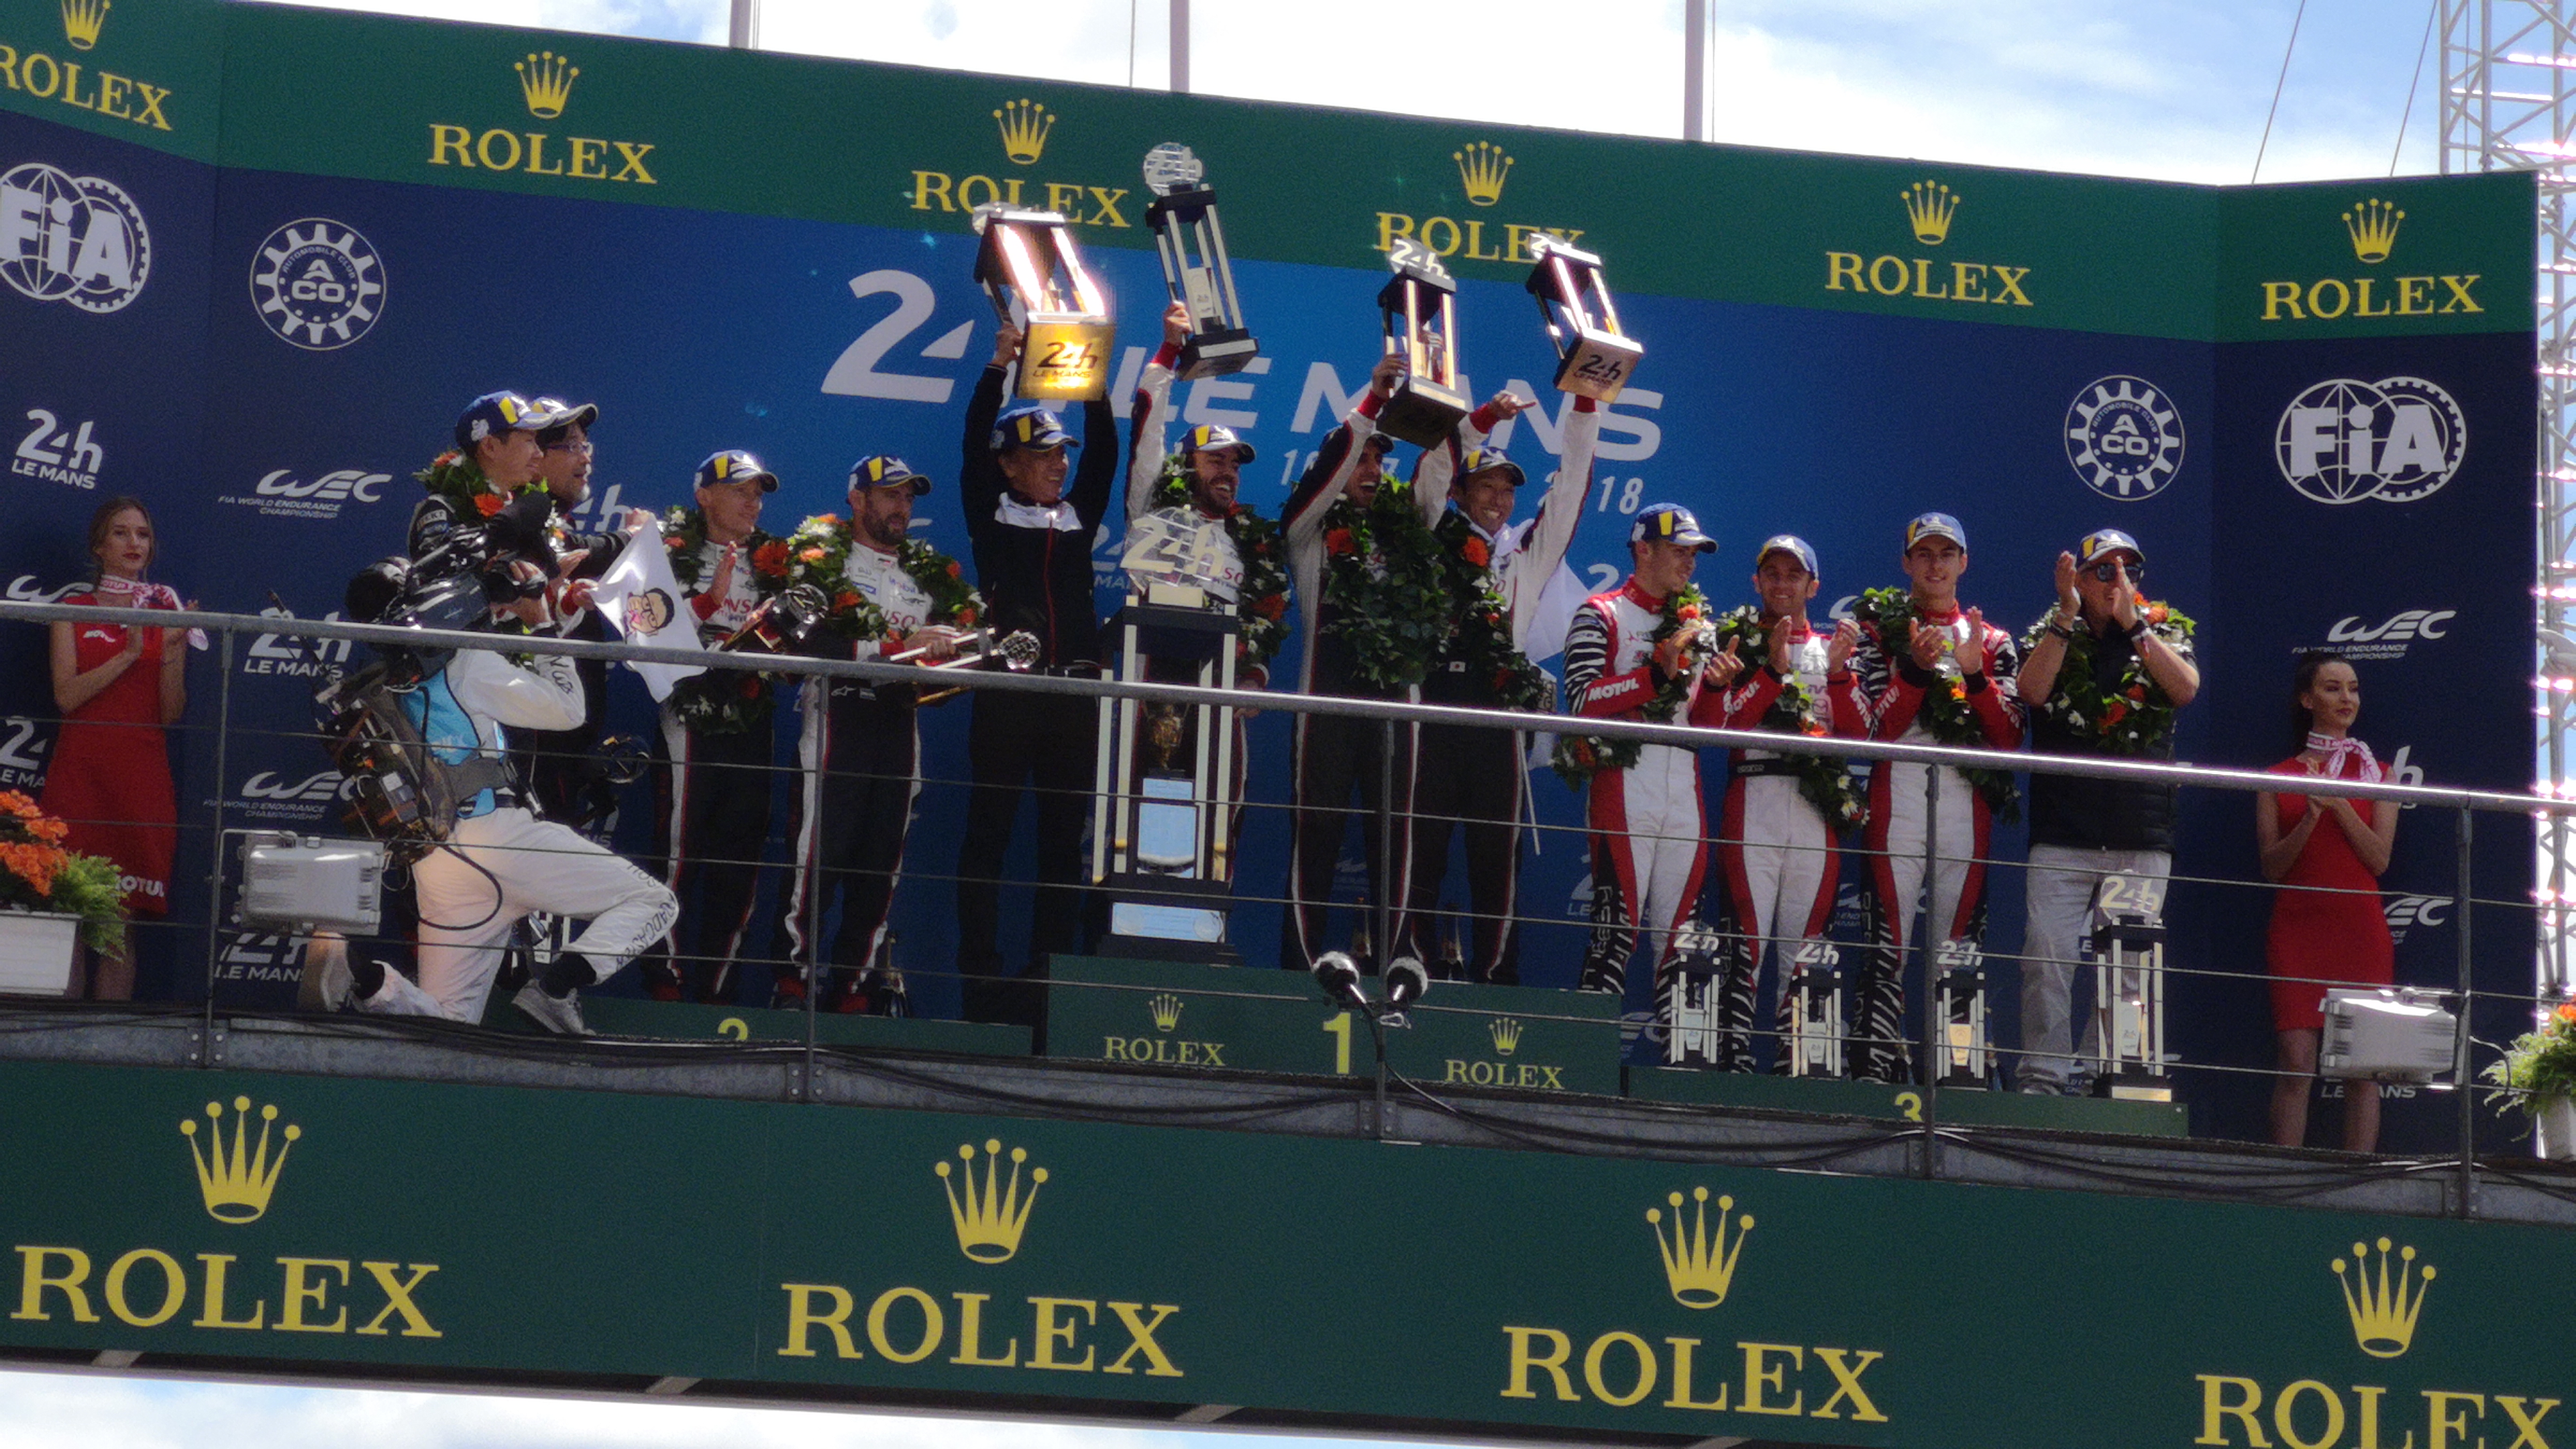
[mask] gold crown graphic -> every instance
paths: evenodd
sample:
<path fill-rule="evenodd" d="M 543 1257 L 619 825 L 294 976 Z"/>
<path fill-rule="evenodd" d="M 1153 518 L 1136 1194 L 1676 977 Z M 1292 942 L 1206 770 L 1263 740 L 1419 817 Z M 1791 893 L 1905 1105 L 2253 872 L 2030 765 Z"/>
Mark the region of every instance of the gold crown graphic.
<path fill-rule="evenodd" d="M 1170 993 L 1160 993 L 1149 999 L 1148 1003 L 1154 1024 L 1158 1030 L 1168 1032 L 1177 1027 L 1184 1005 L 1182 999 Z"/>
<path fill-rule="evenodd" d="M 1007 155 L 1015 164 L 1028 165 L 1039 161 L 1056 117 L 1041 104 L 1025 98 L 1008 103 L 994 112 Z"/>
<path fill-rule="evenodd" d="M 252 1223 L 264 1214 L 292 1143 L 302 1136 L 300 1126 L 285 1125 L 274 1159 L 270 1157 L 271 1129 L 281 1111 L 273 1104 L 262 1107 L 258 1141 L 254 1151 L 249 1142 L 250 1097 L 240 1096 L 233 1101 L 235 1127 L 227 1144 L 223 1126 L 224 1108 L 220 1102 L 208 1102 L 204 1112 L 211 1122 L 205 1145 L 198 1142 L 198 1123 L 193 1119 L 182 1120 L 178 1129 L 188 1138 L 205 1207 L 216 1220 L 234 1225 Z"/>
<path fill-rule="evenodd" d="M 1515 1051 L 1524 1029 L 1523 1023 L 1515 1018 L 1498 1017 L 1489 1022 L 1489 1030 L 1494 1046 L 1499 1054 L 1509 1056 Z"/>
<path fill-rule="evenodd" d="M 99 37 L 111 0 L 61 0 L 60 9 L 67 41 L 73 48 L 86 51 L 92 48 Z"/>
<path fill-rule="evenodd" d="M 1945 240 L 1953 217 L 1961 199 L 1945 185 L 1929 180 L 1914 183 L 1900 194 L 1913 234 L 1918 241 L 1927 245 L 1939 245 Z"/>
<path fill-rule="evenodd" d="M 2358 259 L 2365 263 L 2378 263 L 2391 253 L 2400 225 L 2407 213 L 2386 202 L 2373 197 L 2342 216 Z"/>
<path fill-rule="evenodd" d="M 564 58 L 547 51 L 528 55 L 525 61 L 515 64 L 529 113 L 540 119 L 552 119 L 561 115 L 567 104 L 572 86 L 581 71 Z"/>
<path fill-rule="evenodd" d="M 1038 1189 L 1049 1177 L 1043 1166 L 1030 1171 L 1031 1185 L 1025 1199 L 1020 1194 L 1020 1169 L 1030 1155 L 1024 1147 L 1010 1150 L 1011 1172 L 1006 1186 L 998 1182 L 1002 1146 L 996 1139 L 984 1143 L 986 1167 L 979 1187 L 973 1166 L 977 1153 L 971 1142 L 958 1148 L 965 1167 L 952 1178 L 951 1164 L 941 1160 L 934 1168 L 946 1191 L 959 1247 L 973 1261 L 990 1264 L 1006 1262 L 1016 1253 Z"/>
<path fill-rule="evenodd" d="M 1473 143 L 1453 154 L 1468 200 L 1475 206 L 1492 206 L 1498 202 L 1514 160 L 1499 147 L 1482 141 Z"/>
<path fill-rule="evenodd" d="M 1673 1210 L 1673 1226 L 1669 1238 L 1661 1226 L 1662 1210 L 1649 1208 L 1645 1215 L 1656 1236 L 1672 1296 L 1683 1306 L 1695 1309 L 1715 1308 L 1724 1302 L 1747 1233 L 1756 1225 L 1751 1214 L 1741 1214 L 1731 1235 L 1725 1218 L 1735 1205 L 1730 1195 L 1717 1198 L 1718 1214 L 1712 1231 L 1707 1210 L 1709 1191 L 1704 1186 L 1692 1189 L 1695 1212 L 1686 1231 L 1682 1213 L 1683 1195 L 1674 1191 L 1667 1200 Z"/>
<path fill-rule="evenodd" d="M 2378 1258 L 2375 1277 L 2368 1259 L 2371 1249 L 2363 1243 L 2353 1244 L 2351 1264 L 2337 1257 L 2330 1268 L 2338 1276 L 2357 1344 L 2366 1354 L 2379 1358 L 2396 1358 L 2407 1352 L 2429 1284 L 2438 1274 L 2430 1264 L 2421 1269 L 2419 1282 L 2414 1262 L 2418 1251 L 2411 1245 L 2398 1250 L 2400 1264 L 2393 1287 L 2389 1271 L 2390 1238 L 2376 1239 Z"/>

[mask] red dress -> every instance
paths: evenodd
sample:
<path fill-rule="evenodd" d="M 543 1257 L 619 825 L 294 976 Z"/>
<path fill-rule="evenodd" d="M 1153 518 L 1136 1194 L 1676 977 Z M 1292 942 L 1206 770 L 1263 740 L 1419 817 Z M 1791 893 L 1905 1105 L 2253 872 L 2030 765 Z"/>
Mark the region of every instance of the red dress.
<path fill-rule="evenodd" d="M 165 631 L 116 679 L 65 718 L 53 749 L 40 807 L 68 823 L 67 850 L 107 857 L 119 866 L 130 914 L 166 916 L 177 831 L 174 783 L 161 721 L 160 682 L 163 649 L 187 647 L 184 633 L 174 639 Z M 116 624 L 82 622 L 75 627 L 76 670 L 84 673 L 108 662 L 126 646 L 126 631 Z M 65 597 L 66 604 L 98 604 L 95 593 Z"/>
<path fill-rule="evenodd" d="M 2267 937 L 2267 958 L 2274 977 L 2271 987 L 2275 1031 L 2322 1030 L 2322 1001 L 2329 985 L 2384 986 L 2393 982 L 2393 942 L 2383 914 L 2378 879 L 2365 867 L 2339 823 L 2328 818 L 2317 825 L 2277 891 Z M 2279 828 L 2286 836 L 2316 802 L 2310 796 L 2277 794 Z M 2273 772 L 2304 777 L 2306 766 L 2296 758 L 2272 767 Z M 2365 821 L 2370 820 L 2375 801 L 2350 802 Z"/>

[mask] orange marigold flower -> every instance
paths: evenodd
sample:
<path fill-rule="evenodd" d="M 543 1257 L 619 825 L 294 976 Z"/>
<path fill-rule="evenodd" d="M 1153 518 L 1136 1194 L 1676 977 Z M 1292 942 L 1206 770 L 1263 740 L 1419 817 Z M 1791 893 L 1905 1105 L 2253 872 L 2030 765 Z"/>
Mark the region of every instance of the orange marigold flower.
<path fill-rule="evenodd" d="M 2131 686 L 2126 692 L 2126 698 L 2142 703 L 2146 700 L 2146 693 L 2144 683 L 2139 683 Z"/>
<path fill-rule="evenodd" d="M 958 611 L 955 622 L 958 627 L 970 629 L 976 627 L 978 616 L 977 611 L 971 607 L 964 607 Z"/>
<path fill-rule="evenodd" d="M 68 823 L 57 818 L 37 814 L 24 819 L 23 824 L 28 833 L 39 841 L 51 844 L 59 844 L 67 839 L 69 831 Z"/>
<path fill-rule="evenodd" d="M 0 844 L 0 866 L 20 878 L 39 899 L 51 896 L 56 874 L 62 862 L 62 852 L 39 846 L 11 842 Z"/>
<path fill-rule="evenodd" d="M 23 817 L 32 817 L 38 813 L 37 803 L 24 792 L 14 791 L 0 791 L 0 810 Z"/>
<path fill-rule="evenodd" d="M 757 549 L 753 556 L 753 566 L 757 572 L 772 577 L 783 577 L 786 572 L 789 558 L 789 547 L 782 541 L 773 540 Z"/>
<path fill-rule="evenodd" d="M 843 611 L 854 609 L 860 603 L 860 597 L 856 591 L 844 589 L 834 597 L 833 606 L 836 610 Z"/>
<path fill-rule="evenodd" d="M 669 551 L 676 554 L 684 551 L 686 545 L 684 539 L 678 535 L 671 535 L 666 537 L 666 546 Z"/>
<path fill-rule="evenodd" d="M 946 567 L 946 573 L 951 579 L 962 577 L 961 565 L 957 561 L 951 560 Z"/>
<path fill-rule="evenodd" d="M 1484 567 L 1491 559 L 1490 549 L 1483 539 L 1471 535 L 1466 541 L 1462 549 L 1462 554 L 1468 562 L 1478 567 Z"/>
<path fill-rule="evenodd" d="M 2106 730 L 2119 724 L 2130 712 L 2125 702 L 2114 699 L 2106 709 L 2102 717 L 2102 724 Z"/>
<path fill-rule="evenodd" d="M 1285 594 L 1275 593 L 1264 597 L 1256 602 L 1254 608 L 1256 614 L 1265 619 L 1275 621 L 1283 617 L 1288 603 Z"/>
<path fill-rule="evenodd" d="M 1355 546 L 1352 534 L 1346 527 L 1327 531 L 1325 541 L 1329 553 L 1340 555 L 1347 555 L 1354 552 Z"/>
<path fill-rule="evenodd" d="M 827 551 L 819 546 L 809 546 L 798 555 L 803 562 L 810 564 L 821 564 L 827 556 Z"/>
<path fill-rule="evenodd" d="M 2576 1023 L 2576 1002 L 2560 1003 L 2553 1009 L 2553 1017 L 2562 1022 Z"/>
<path fill-rule="evenodd" d="M 478 511 L 487 518 L 497 515 L 506 505 L 505 500 L 494 494 L 484 493 L 475 495 L 474 504 Z"/>

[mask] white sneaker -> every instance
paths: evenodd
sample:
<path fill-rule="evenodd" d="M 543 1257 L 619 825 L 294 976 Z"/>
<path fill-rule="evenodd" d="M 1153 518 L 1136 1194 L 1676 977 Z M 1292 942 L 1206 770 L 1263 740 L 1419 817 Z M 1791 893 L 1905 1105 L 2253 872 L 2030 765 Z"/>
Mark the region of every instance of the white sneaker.
<path fill-rule="evenodd" d="M 337 1012 L 354 1008 L 354 979 L 348 963 L 348 949 L 345 939 L 335 934 L 319 932 L 306 943 L 298 991 L 298 1007 L 305 1012 Z"/>
<path fill-rule="evenodd" d="M 530 982 L 520 988 L 512 1000 L 516 1008 L 546 1030 L 561 1035 L 581 1037 L 593 1034 L 584 1022 L 579 1008 L 577 992 L 558 998 L 549 995 L 536 982 Z"/>

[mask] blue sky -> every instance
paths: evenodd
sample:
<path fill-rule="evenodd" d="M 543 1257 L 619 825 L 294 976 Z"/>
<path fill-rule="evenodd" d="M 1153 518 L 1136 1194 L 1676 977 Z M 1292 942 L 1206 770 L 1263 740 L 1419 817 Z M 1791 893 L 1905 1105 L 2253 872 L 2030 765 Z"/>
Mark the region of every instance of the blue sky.
<path fill-rule="evenodd" d="M 2203 182 L 2250 179 L 2297 0 L 1713 0 L 1711 138 L 1723 142 Z M 719 1442 L 742 1449 L 1211 1449 L 1248 1443 L 1237 1436 L 809 1412 L 206 1384 L 76 1374 L 0 1374 L 0 1415 L 14 1449 L 231 1449 L 654 1449 Z M 1681 0 L 1420 0 L 1402 8 L 1376 0 L 1197 0 L 1193 88 L 1208 93 L 1646 135 L 1681 135 Z M 1158 87 L 1165 84 L 1168 0 L 763 0 L 763 41 L 769 48 L 1015 75 Z M 2305 15 L 2261 172 L 2269 182 L 2388 174 L 2432 0 L 2322 0 Z M 339 0 L 338 7 L 721 44 L 728 12 L 721 0 Z M 2398 170 L 2436 171 L 2438 46 L 2424 64 Z M 1284 1449 L 1339 1441 L 1261 1440 Z"/>

